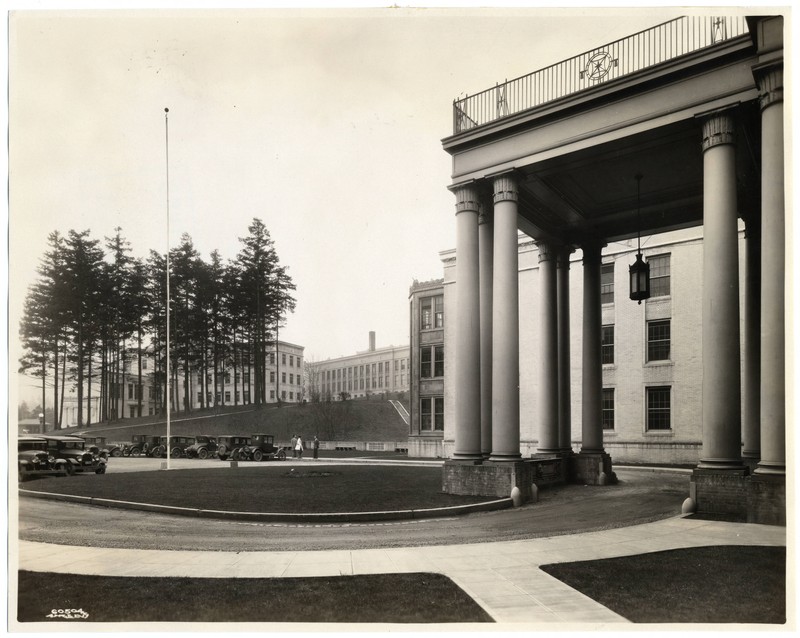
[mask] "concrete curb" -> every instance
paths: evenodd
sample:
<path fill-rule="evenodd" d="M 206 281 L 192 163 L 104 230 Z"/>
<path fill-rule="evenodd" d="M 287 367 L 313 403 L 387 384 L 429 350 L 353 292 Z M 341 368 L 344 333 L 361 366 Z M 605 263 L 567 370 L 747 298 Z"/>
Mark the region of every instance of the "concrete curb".
<path fill-rule="evenodd" d="M 655 473 L 666 473 L 687 474 L 691 474 L 694 470 L 687 468 L 668 467 L 646 466 L 620 465 L 614 464 L 614 469 L 646 472 Z"/>
<path fill-rule="evenodd" d="M 494 511 L 512 508 L 513 504 L 509 497 L 481 503 L 447 507 L 411 510 L 328 513 L 310 513 L 244 512 L 201 509 L 133 502 L 19 489 L 19 496 L 40 499 L 130 510 L 223 520 L 240 520 L 258 522 L 304 523 L 308 524 L 323 523 L 371 522 L 378 521 L 404 520 L 449 517 L 478 512 Z"/>

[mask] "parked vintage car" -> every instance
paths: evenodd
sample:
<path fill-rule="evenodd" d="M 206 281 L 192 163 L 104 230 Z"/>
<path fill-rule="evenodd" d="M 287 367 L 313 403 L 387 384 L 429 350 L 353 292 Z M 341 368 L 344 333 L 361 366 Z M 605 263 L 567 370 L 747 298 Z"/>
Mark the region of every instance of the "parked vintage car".
<path fill-rule="evenodd" d="M 223 435 L 217 437 L 217 448 L 216 453 L 219 459 L 224 460 L 231 458 L 238 461 L 241 449 L 250 445 L 250 438 L 242 435 Z"/>
<path fill-rule="evenodd" d="M 62 467 L 68 475 L 78 472 L 94 472 L 102 475 L 106 470 L 106 459 L 92 453 L 85 448 L 85 441 L 81 437 L 66 435 L 42 435 L 47 442 L 48 452 L 53 456 L 57 467 Z"/>
<path fill-rule="evenodd" d="M 67 471 L 62 467 L 56 468 L 56 458 L 49 453 L 47 439 L 37 436 L 20 436 L 18 440 L 18 456 L 19 480 L 23 481 L 32 476 L 55 475 L 62 474 Z"/>
<path fill-rule="evenodd" d="M 90 437 L 80 436 L 84 439 L 85 445 L 85 449 L 92 453 L 102 457 L 108 459 L 109 455 L 108 451 L 105 447 L 106 437 Z"/>
<path fill-rule="evenodd" d="M 170 457 L 175 458 L 185 455 L 185 450 L 195 442 L 195 437 L 190 437 L 173 435 L 169 437 L 169 443 Z M 152 456 L 157 457 L 165 457 L 167 446 L 167 436 L 160 436 L 157 448 L 153 450 Z"/>
<path fill-rule="evenodd" d="M 189 458 L 193 458 L 206 459 L 212 456 L 217 450 L 218 445 L 216 437 L 205 435 L 197 435 L 194 442 L 185 449 L 185 455 Z"/>
<path fill-rule="evenodd" d="M 281 461 L 286 460 L 286 454 L 283 449 L 274 445 L 274 436 L 267 434 L 252 434 L 250 438 L 250 444 L 242 448 L 240 452 L 240 456 L 241 460 L 248 460 L 261 461 L 265 459 L 275 459 Z"/>
<path fill-rule="evenodd" d="M 159 451 L 160 437 L 156 435 L 149 435 L 137 434 L 132 436 L 132 443 L 124 445 L 122 452 L 122 456 L 154 456 L 154 451 Z"/>

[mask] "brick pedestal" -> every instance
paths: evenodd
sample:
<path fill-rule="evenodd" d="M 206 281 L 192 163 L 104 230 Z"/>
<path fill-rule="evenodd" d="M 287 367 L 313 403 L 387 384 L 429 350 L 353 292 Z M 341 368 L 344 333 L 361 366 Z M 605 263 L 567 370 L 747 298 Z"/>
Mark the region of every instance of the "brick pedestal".
<path fill-rule="evenodd" d="M 453 494 L 502 498 L 509 497 L 513 488 L 518 487 L 521 493 L 522 502 L 529 502 L 532 498 L 532 491 L 531 487 L 534 481 L 534 473 L 532 464 L 526 461 L 473 463 L 450 460 L 443 465 L 442 476 L 442 488 L 445 493 Z"/>
<path fill-rule="evenodd" d="M 755 474 L 747 478 L 747 522 L 772 525 L 786 525 L 786 490 L 785 475 L 769 475 Z"/>
<path fill-rule="evenodd" d="M 728 519 L 743 522 L 747 521 L 748 500 L 746 480 L 750 471 L 745 468 L 741 470 L 719 470 L 699 468 L 694 468 L 690 484 L 690 497 L 694 500 L 697 513 L 723 516 Z"/>
<path fill-rule="evenodd" d="M 612 459 L 606 452 L 596 453 L 581 452 L 569 458 L 570 465 L 569 472 L 569 478 L 570 482 L 589 485 L 609 485 L 614 484 L 618 481 L 612 467 Z"/>

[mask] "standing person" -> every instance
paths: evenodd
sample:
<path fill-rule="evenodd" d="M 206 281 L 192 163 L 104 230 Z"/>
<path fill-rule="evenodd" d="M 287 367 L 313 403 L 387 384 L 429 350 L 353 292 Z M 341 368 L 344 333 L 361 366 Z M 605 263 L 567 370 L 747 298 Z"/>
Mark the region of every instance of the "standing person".
<path fill-rule="evenodd" d="M 302 439 L 298 434 L 296 442 L 296 448 L 295 446 L 297 457 L 298 459 L 302 459 L 303 449 L 303 443 Z"/>
<path fill-rule="evenodd" d="M 297 458 L 297 447 L 298 435 L 294 434 L 291 440 L 291 446 L 293 458 Z"/>
<path fill-rule="evenodd" d="M 318 460 L 319 441 L 316 435 L 315 434 L 312 445 L 313 449 L 313 459 Z"/>

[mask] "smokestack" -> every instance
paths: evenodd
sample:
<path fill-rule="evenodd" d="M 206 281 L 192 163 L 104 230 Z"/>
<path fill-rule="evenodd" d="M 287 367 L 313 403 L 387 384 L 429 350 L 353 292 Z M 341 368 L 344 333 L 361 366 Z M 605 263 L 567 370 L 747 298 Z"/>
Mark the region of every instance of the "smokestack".
<path fill-rule="evenodd" d="M 370 331 L 369 334 L 369 352 L 374 352 L 376 348 L 375 341 L 376 337 L 375 336 L 375 331 Z"/>

